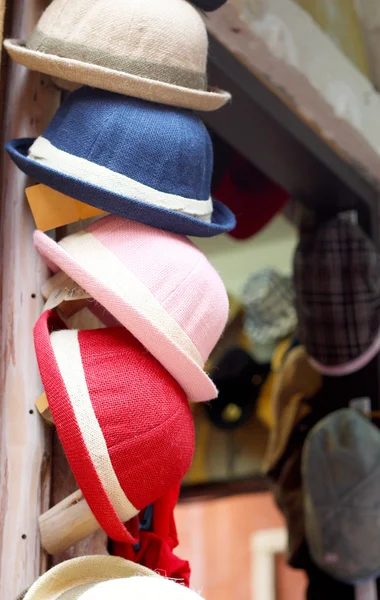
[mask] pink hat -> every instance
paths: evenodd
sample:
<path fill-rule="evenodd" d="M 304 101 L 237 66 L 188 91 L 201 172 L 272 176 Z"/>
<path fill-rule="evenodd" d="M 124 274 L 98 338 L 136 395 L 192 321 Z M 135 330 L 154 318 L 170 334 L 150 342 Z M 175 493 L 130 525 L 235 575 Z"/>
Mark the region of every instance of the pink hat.
<path fill-rule="evenodd" d="M 142 509 L 164 495 L 181 481 L 191 464 L 194 448 L 194 427 L 190 408 L 183 390 L 158 361 L 154 359 L 136 339 L 123 327 L 85 331 L 68 330 L 55 311 L 47 311 L 42 314 L 34 328 L 35 347 L 40 373 L 56 428 L 74 475 L 85 499 L 99 524 L 113 540 L 132 544 L 135 540 L 124 524 L 132 519 Z"/>
<path fill-rule="evenodd" d="M 222 281 L 203 253 L 186 237 L 150 227 L 140 223 L 112 216 L 106 216 L 79 232 L 68 236 L 57 243 L 40 231 L 34 232 L 34 242 L 37 249 L 48 262 L 57 266 L 66 273 L 129 330 L 180 384 L 191 402 L 206 401 L 217 397 L 217 389 L 203 370 L 205 362 L 223 332 L 228 316 L 228 297 Z"/>

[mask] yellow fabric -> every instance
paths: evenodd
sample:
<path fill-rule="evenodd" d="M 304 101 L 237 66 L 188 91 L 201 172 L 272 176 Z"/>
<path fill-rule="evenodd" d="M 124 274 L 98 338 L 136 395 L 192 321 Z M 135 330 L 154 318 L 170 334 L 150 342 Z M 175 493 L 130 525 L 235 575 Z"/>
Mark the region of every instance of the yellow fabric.
<path fill-rule="evenodd" d="M 208 479 L 207 464 L 207 457 L 208 443 L 210 435 L 211 425 L 204 415 L 201 415 L 200 418 L 195 421 L 196 429 L 196 442 L 193 460 L 191 467 L 184 479 L 184 483 L 188 485 L 196 484 L 206 482 Z M 193 413 L 199 410 L 196 404 L 194 405 Z"/>
<path fill-rule="evenodd" d="M 273 429 L 275 422 L 272 407 L 272 392 L 278 372 L 282 364 L 285 354 L 289 347 L 291 342 L 291 338 L 286 338 L 277 345 L 272 357 L 271 372 L 265 381 L 260 391 L 260 394 L 258 398 L 256 412 L 258 417 L 269 429 Z"/>
<path fill-rule="evenodd" d="M 309 363 L 307 354 L 303 346 L 297 346 L 289 352 L 283 364 L 277 374 L 272 391 L 272 408 L 274 419 L 274 427 L 270 433 L 265 462 L 267 472 L 276 464 L 283 454 L 294 427 L 310 410 L 309 406 L 301 400 L 312 397 L 321 389 L 323 380 L 322 376 L 313 369 Z"/>

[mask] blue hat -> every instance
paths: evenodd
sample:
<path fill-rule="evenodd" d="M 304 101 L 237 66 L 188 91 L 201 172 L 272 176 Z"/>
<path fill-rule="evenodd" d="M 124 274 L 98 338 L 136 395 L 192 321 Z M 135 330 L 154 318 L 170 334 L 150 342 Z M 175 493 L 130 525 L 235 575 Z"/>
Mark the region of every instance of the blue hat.
<path fill-rule="evenodd" d="M 110 213 L 175 233 L 203 237 L 210 237 L 234 229 L 236 219 L 228 208 L 210 197 L 211 178 L 213 165 L 213 152 L 210 137 L 202 121 L 190 111 L 133 98 L 98 89 L 83 87 L 68 96 L 57 112 L 44 134 L 35 140 L 29 138 L 12 140 L 6 144 L 6 149 L 18 167 L 30 177 L 60 192 Z"/>

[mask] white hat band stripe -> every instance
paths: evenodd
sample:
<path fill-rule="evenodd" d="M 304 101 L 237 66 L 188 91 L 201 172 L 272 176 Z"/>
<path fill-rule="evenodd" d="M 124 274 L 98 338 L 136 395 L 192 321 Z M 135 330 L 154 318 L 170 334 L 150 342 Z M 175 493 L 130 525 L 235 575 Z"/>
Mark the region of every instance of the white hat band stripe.
<path fill-rule="evenodd" d="M 64 174 L 78 178 L 89 184 L 103 188 L 110 192 L 140 201 L 150 205 L 176 211 L 210 223 L 213 209 L 213 205 L 211 197 L 207 200 L 195 200 L 159 191 L 119 173 L 97 164 L 59 149 L 52 145 L 50 141 L 41 136 L 35 140 L 29 151 L 29 158 L 52 169 L 58 170 Z"/>
<path fill-rule="evenodd" d="M 121 521 L 126 522 L 139 512 L 127 498 L 121 487 L 112 465 L 105 440 L 93 408 L 89 394 L 83 367 L 77 331 L 73 330 L 51 332 L 50 338 L 53 351 L 80 430 L 86 447 L 102 485 L 110 501 Z"/>
<path fill-rule="evenodd" d="M 155 328 L 168 338 L 203 369 L 203 361 L 201 355 L 189 336 L 165 309 L 143 282 L 130 270 L 90 232 L 82 231 L 61 240 L 59 244 L 80 266 L 84 270 L 90 273 L 108 289 L 121 299 L 123 305 L 127 304 L 135 309 L 135 311 L 153 323 Z"/>

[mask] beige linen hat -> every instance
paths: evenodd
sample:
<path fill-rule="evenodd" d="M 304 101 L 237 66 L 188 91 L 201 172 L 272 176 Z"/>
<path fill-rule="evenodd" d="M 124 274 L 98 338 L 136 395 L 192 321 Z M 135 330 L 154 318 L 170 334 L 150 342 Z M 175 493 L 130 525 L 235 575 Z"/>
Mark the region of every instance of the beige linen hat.
<path fill-rule="evenodd" d="M 72 0 L 53 0 L 43 14 L 27 41 L 7 39 L 4 44 L 12 59 L 28 68 L 59 78 L 61 85 L 73 90 L 73 84 L 85 85 L 151 101 L 195 110 L 210 111 L 218 109 L 230 99 L 230 94 L 221 90 L 207 88 L 207 63 L 208 41 L 206 28 L 200 13 L 186 0 Z"/>
<path fill-rule="evenodd" d="M 159 600 L 202 600 L 199 596 L 194 592 L 176 582 L 165 578 L 144 567 L 122 558 L 103 555 L 97 556 L 87 556 L 68 560 L 54 567 L 37 580 L 21 598 L 25 600 L 112 600 L 145 600 L 150 597 Z"/>

